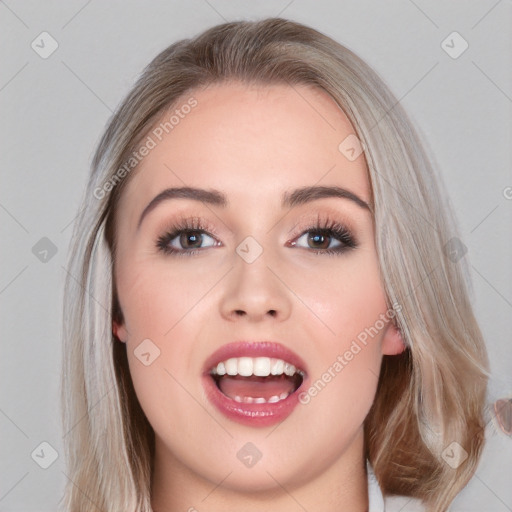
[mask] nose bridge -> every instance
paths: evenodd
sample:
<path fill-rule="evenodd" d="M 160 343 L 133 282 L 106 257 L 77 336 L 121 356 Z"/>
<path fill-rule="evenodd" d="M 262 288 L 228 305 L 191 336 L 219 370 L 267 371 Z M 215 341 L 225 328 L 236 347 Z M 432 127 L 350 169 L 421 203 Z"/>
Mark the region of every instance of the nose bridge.
<path fill-rule="evenodd" d="M 254 320 L 259 320 L 267 316 L 282 320 L 289 317 L 291 310 L 291 300 L 288 290 L 280 280 L 276 277 L 274 267 L 278 256 L 269 248 L 264 246 L 252 236 L 248 236 L 239 243 L 235 250 L 232 272 L 228 275 L 229 283 L 224 292 L 221 301 L 221 314 L 226 318 L 232 319 L 242 317 Z"/>

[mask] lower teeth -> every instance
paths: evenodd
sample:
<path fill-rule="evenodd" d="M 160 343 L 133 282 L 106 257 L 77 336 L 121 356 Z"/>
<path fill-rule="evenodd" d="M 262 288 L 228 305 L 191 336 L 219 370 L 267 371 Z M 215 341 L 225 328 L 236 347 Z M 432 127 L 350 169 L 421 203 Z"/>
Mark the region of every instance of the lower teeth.
<path fill-rule="evenodd" d="M 241 397 L 237 395 L 232 399 L 235 401 L 241 403 L 254 403 L 258 404 L 265 403 L 275 403 L 285 399 L 289 396 L 290 393 L 284 392 L 279 395 L 275 395 L 267 399 L 260 397 L 251 397 L 247 396 Z"/>

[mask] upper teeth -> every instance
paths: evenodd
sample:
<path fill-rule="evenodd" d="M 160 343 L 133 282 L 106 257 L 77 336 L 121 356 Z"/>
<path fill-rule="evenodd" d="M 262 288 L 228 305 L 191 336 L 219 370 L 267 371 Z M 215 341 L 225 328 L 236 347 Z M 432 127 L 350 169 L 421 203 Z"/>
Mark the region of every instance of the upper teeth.
<path fill-rule="evenodd" d="M 253 375 L 258 376 L 279 375 L 284 374 L 288 376 L 292 376 L 296 373 L 303 373 L 299 370 L 297 370 L 295 366 L 280 359 L 265 357 L 241 357 L 239 358 L 231 358 L 225 361 L 219 362 L 212 370 L 212 374 L 222 375 L 226 374 L 232 376 L 238 375 L 243 376 L 249 376 Z"/>

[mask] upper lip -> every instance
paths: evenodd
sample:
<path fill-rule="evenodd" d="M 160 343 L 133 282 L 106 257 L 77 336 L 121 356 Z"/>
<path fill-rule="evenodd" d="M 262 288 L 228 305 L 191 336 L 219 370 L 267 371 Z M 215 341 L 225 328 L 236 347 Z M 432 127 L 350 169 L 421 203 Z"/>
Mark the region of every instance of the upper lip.
<path fill-rule="evenodd" d="M 290 363 L 307 374 L 307 369 L 303 360 L 294 352 L 280 343 L 272 341 L 236 341 L 222 346 L 207 358 L 203 370 L 203 374 L 209 374 L 211 369 L 221 361 L 225 361 L 230 358 L 241 357 L 266 357 L 280 359 Z"/>

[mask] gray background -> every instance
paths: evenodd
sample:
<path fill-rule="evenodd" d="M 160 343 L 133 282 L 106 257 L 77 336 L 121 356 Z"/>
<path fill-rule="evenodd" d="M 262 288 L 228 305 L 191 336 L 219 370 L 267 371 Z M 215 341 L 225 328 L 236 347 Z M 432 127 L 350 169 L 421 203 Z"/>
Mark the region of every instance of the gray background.
<path fill-rule="evenodd" d="M 511 59 L 511 0 L 491 0 L 456 2 L 412 0 L 374 1 L 224 1 L 213 0 L 137 2 L 63 1 L 8 1 L 0 1 L 0 103 L 2 113 L 0 215 L 3 252 L 0 279 L 2 339 L 0 413 L 0 511 L 55 511 L 66 479 L 61 455 L 45 470 L 39 465 L 50 462 L 51 450 L 39 444 L 46 441 L 60 454 L 62 450 L 62 434 L 59 423 L 60 324 L 65 255 L 93 150 L 111 113 L 151 58 L 175 40 L 193 35 L 224 20 L 251 19 L 278 15 L 312 25 L 355 51 L 381 74 L 420 128 L 438 162 L 460 224 L 473 278 L 475 309 L 488 343 L 493 376 L 489 387 L 489 402 L 512 395 L 511 315 L 512 311 L 512 233 L 511 116 L 512 94 Z M 487 428 L 487 446 L 476 476 L 453 504 L 452 510 L 500 512 L 512 510 L 510 474 L 512 467 L 512 439 L 499 430 L 491 418 Z M 60 45 L 48 59 L 42 59 L 30 45 L 46 30 Z M 455 60 L 440 45 L 455 30 L 469 43 L 469 48 Z M 40 252 L 47 246 L 46 236 L 56 248 L 56 254 Z M 403 512 L 413 510 L 403 500 Z"/>

